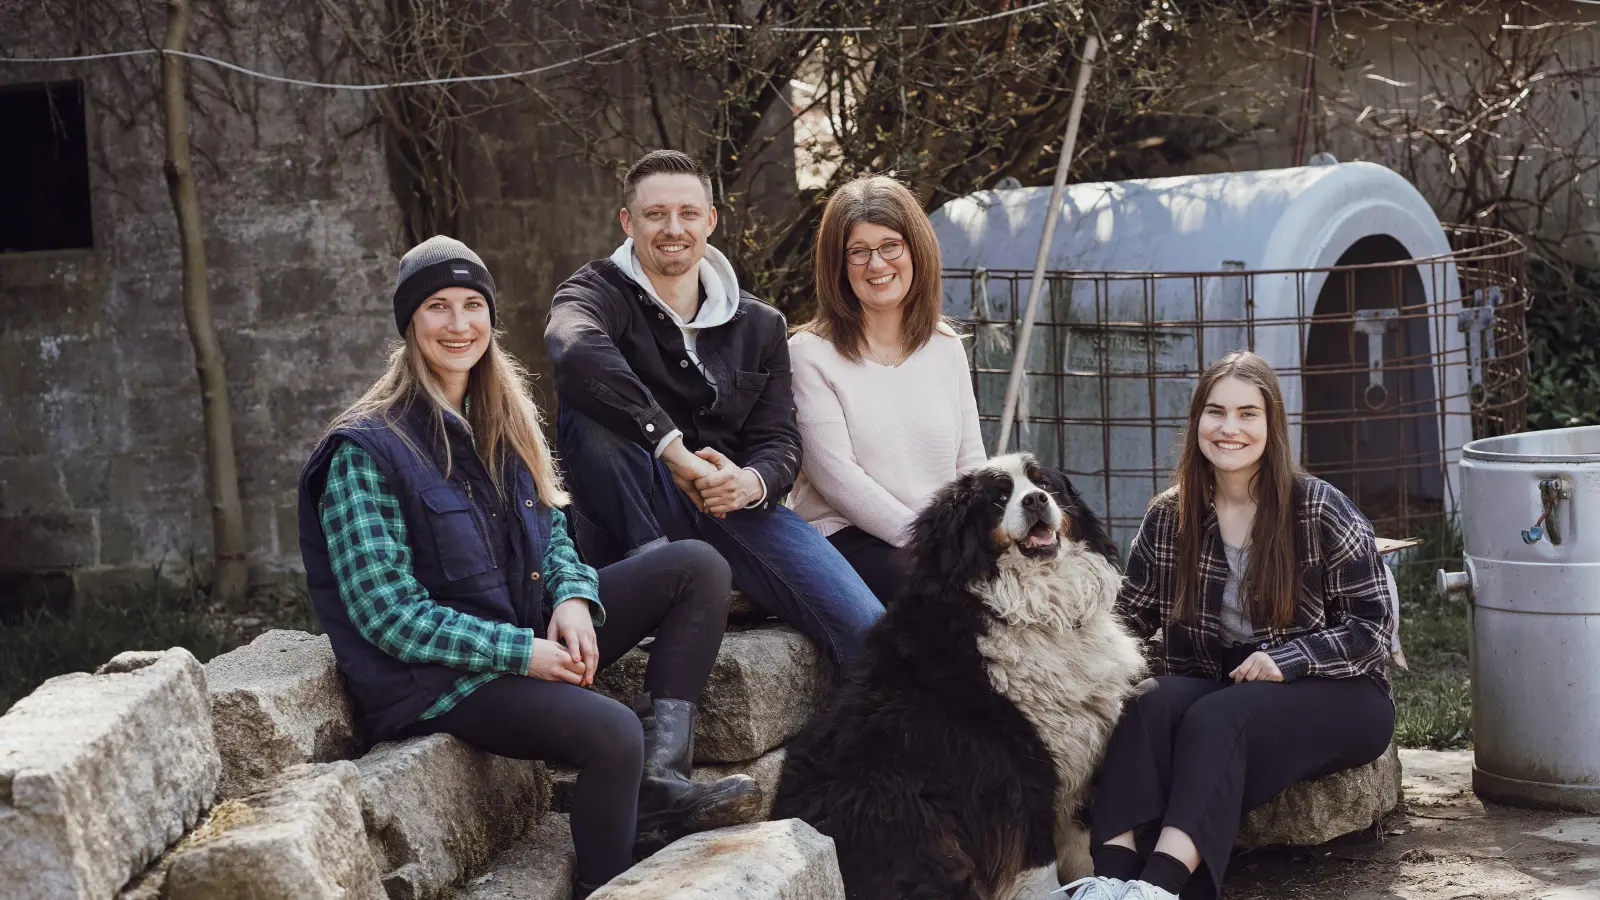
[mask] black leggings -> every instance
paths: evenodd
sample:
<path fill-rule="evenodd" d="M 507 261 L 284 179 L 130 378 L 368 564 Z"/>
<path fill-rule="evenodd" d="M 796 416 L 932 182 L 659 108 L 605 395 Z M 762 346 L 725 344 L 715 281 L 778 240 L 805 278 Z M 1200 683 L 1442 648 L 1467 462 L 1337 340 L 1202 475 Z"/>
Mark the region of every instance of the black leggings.
<path fill-rule="evenodd" d="M 506 675 L 482 685 L 446 714 L 413 724 L 407 734 L 449 733 L 489 753 L 512 758 L 546 760 L 580 769 L 571 797 L 570 816 L 578 879 L 592 885 L 601 885 L 631 865 L 644 750 L 641 720 L 628 706 L 588 689 L 561 682 Z M 706 543 L 691 540 L 662 545 L 599 570 L 599 596 L 607 611 L 606 623 L 596 629 L 600 668 L 605 668 L 654 631 L 657 635 L 646 670 L 645 687 L 654 697 L 697 702 L 714 662 L 726 624 L 731 578 L 726 561 Z"/>
<path fill-rule="evenodd" d="M 1194 840 L 1209 878 L 1197 871 L 1183 892 L 1183 897 L 1220 897 L 1223 878 L 1243 815 L 1298 781 L 1314 779 L 1371 762 L 1385 751 L 1393 736 L 1394 706 L 1382 687 L 1366 676 L 1346 679 L 1302 678 L 1288 683 L 1250 682 L 1238 684 L 1188 676 L 1160 676 L 1140 686 L 1148 689 L 1127 704 L 1108 745 L 1092 798 L 1091 839 L 1092 848 L 1132 829 L 1141 856 L 1151 853 L 1162 825 L 1178 828 Z"/>
<path fill-rule="evenodd" d="M 908 578 L 910 565 L 908 552 L 854 526 L 849 526 L 831 535 L 827 539 L 841 554 L 882 604 L 887 605 L 894 599 Z"/>

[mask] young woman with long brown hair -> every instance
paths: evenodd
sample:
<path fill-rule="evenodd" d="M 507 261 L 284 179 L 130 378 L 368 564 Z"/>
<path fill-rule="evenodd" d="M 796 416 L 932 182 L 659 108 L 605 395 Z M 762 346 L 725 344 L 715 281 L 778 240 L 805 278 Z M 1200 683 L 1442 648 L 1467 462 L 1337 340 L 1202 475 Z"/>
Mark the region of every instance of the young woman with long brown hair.
<path fill-rule="evenodd" d="M 495 284 L 477 255 L 459 242 L 440 235 L 411 250 L 402 260 L 393 304 L 401 339 L 384 374 L 331 425 L 301 474 L 300 542 L 314 608 L 330 640 L 367 744 L 442 731 L 499 756 L 556 761 L 579 768 L 570 818 L 577 859 L 574 898 L 584 897 L 651 849 L 689 831 L 750 820 L 759 809 L 759 790 L 743 775 L 703 786 L 689 781 L 695 706 L 715 658 L 725 625 L 730 584 L 729 567 L 711 546 L 694 540 L 667 544 L 597 571 L 578 559 L 562 511 L 568 499 L 546 444 L 521 366 L 501 349 L 495 326 Z M 635 710 L 583 687 L 651 632 L 658 637 Z"/>
<path fill-rule="evenodd" d="M 904 552 L 908 527 L 937 489 L 985 460 L 974 394 L 962 342 L 941 313 L 940 253 L 933 228 L 915 195 L 896 179 L 881 175 L 860 177 L 839 188 L 826 204 L 815 245 L 816 314 L 789 339 L 796 412 L 802 443 L 802 471 L 795 484 L 793 510 L 829 539 L 883 603 L 889 602 L 907 573 Z"/>
<path fill-rule="evenodd" d="M 1145 640 L 1160 634 L 1148 656 L 1157 675 L 1127 707 L 1109 743 L 1092 802 L 1091 848 L 1096 876 L 1073 884 L 1075 900 L 1163 900 L 1220 896 L 1225 869 L 1243 815 L 1294 783 L 1370 762 L 1384 752 L 1393 737 L 1394 709 L 1384 671 L 1392 622 L 1387 582 L 1370 523 L 1334 486 L 1300 471 L 1291 456 L 1283 398 L 1272 367 L 1252 352 L 1233 352 L 1206 369 L 1196 386 L 1173 486 L 1153 500 L 1135 538 L 1118 604 L 1132 629 Z M 1190 877 L 1203 866 L 1207 877 Z"/>

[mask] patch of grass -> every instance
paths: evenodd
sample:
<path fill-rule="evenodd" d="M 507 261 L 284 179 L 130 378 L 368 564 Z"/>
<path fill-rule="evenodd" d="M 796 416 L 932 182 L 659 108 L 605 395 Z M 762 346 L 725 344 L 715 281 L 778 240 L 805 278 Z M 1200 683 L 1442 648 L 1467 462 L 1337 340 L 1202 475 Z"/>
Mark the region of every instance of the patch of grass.
<path fill-rule="evenodd" d="M 69 615 L 45 610 L 32 610 L 14 623 L 0 625 L 0 709 L 6 709 L 46 679 L 69 672 L 90 671 L 125 650 L 162 650 L 182 645 L 204 662 L 226 649 L 207 618 L 201 598 L 188 592 L 179 592 L 153 575 L 148 584 L 141 584 L 126 593 L 81 602 Z"/>
<path fill-rule="evenodd" d="M 1459 568 L 1462 550 L 1459 530 L 1452 525 L 1423 536 L 1425 542 L 1394 568 L 1400 595 L 1400 642 L 1410 669 L 1389 669 L 1396 702 L 1396 743 L 1403 747 L 1435 749 L 1466 749 L 1471 747 L 1471 706 L 1468 673 L 1468 602 L 1463 598 L 1439 599 L 1433 592 L 1437 568 Z"/>
<path fill-rule="evenodd" d="M 164 650 L 181 645 L 203 663 L 250 640 L 268 628 L 281 627 L 318 631 L 304 592 L 264 591 L 250 597 L 250 614 L 221 610 L 211 604 L 202 592 L 175 588 L 156 573 L 124 592 L 82 601 L 68 615 L 41 609 L 28 612 L 15 622 L 0 624 L 0 714 L 51 676 L 91 670 L 126 650 Z"/>

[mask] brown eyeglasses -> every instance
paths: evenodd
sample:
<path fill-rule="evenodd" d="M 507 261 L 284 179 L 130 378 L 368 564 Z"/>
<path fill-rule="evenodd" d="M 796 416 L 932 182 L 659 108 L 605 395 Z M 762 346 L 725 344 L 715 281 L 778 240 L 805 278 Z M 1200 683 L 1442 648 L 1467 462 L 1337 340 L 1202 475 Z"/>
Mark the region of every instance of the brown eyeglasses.
<path fill-rule="evenodd" d="M 889 240 L 874 248 L 859 247 L 848 249 L 845 254 L 850 265 L 861 267 L 869 264 L 872 253 L 877 252 L 882 259 L 887 262 L 898 258 L 904 253 L 905 243 L 899 240 Z"/>

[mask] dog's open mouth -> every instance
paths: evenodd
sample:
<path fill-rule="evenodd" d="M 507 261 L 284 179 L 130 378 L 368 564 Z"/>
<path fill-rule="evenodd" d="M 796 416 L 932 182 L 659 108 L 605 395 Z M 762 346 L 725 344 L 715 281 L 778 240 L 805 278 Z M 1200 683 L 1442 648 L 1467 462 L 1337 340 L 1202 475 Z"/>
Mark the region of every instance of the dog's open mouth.
<path fill-rule="evenodd" d="M 1056 529 L 1046 522 L 1037 522 L 1029 531 L 1023 540 L 1018 545 L 1024 554 L 1031 556 L 1047 555 L 1055 551 L 1059 543 L 1059 535 Z"/>

